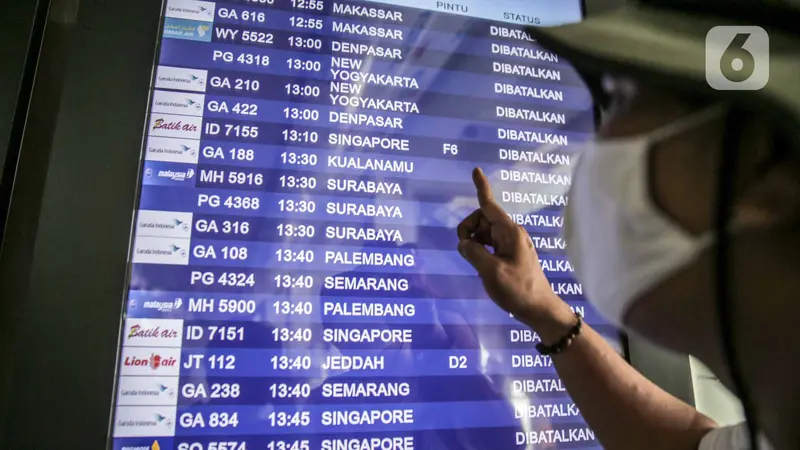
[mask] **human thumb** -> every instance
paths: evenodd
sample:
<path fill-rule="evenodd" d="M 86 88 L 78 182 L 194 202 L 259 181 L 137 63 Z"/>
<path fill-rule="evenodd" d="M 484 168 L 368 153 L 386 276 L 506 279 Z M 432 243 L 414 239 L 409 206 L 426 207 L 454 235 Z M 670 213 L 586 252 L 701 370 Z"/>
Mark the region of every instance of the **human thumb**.
<path fill-rule="evenodd" d="M 471 239 L 463 239 L 459 241 L 458 250 L 462 257 L 466 260 L 481 274 L 491 267 L 494 262 L 493 260 L 495 257 L 487 250 L 485 246 Z"/>

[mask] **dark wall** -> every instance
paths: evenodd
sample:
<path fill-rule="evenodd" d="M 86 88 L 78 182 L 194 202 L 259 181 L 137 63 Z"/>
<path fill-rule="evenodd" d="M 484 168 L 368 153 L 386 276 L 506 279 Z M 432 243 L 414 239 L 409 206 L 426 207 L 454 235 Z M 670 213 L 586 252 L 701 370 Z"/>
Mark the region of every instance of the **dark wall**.
<path fill-rule="evenodd" d="M 31 44 L 32 37 L 35 33 L 34 24 L 38 8 L 43 8 L 39 14 L 43 16 L 46 12 L 46 3 L 35 0 L 5 0 L 0 3 L 0 59 L 0 187 L 0 228 L 2 234 L 15 165 L 24 118 L 15 111 L 24 111 L 27 107 L 32 79 L 32 70 L 35 66 L 38 46 Z M 12 330 L 4 326 L 0 331 L 0 366 L 11 364 Z M 6 370 L 0 370 L 0 424 L 5 423 L 7 393 L 12 386 Z M 0 300 L 0 325 L 6 325 L 5 318 L 10 318 L 16 303 L 13 298 L 2 296 Z M 21 116 L 16 124 L 17 135 L 12 140 L 12 130 L 15 116 Z M 12 157 L 5 175 L 6 161 L 10 147 Z M 29 76 L 27 86 L 23 82 L 23 75 L 26 71 L 26 64 Z M 0 425 L 0 443 L 4 438 L 4 427 Z"/>
<path fill-rule="evenodd" d="M 0 52 L 2 58 L 0 65 L 0 171 L 2 171 L 11 129 L 12 120 L 17 103 L 21 78 L 25 61 L 35 13 L 38 2 L 29 0 L 6 0 L 0 7 Z"/>
<path fill-rule="evenodd" d="M 591 16 L 610 10 L 617 8 L 626 3 L 626 0 L 585 0 L 586 6 L 587 16 Z"/>

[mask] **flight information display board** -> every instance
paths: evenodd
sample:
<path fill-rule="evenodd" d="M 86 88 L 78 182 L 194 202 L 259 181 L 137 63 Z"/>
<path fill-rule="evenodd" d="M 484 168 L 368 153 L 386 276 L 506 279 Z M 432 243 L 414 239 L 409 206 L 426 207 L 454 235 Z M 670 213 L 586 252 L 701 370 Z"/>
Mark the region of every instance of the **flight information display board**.
<path fill-rule="evenodd" d="M 538 47 L 524 30 L 524 25 L 551 25 L 581 20 L 578 0 L 473 0 L 456 3 L 440 1 L 255 0 L 219 1 L 167 0 L 153 81 L 132 247 L 109 448 L 120 450 L 363 450 L 558 448 L 599 448 L 599 444 L 567 394 L 549 359 L 534 350 L 539 337 L 491 303 L 473 269 L 457 254 L 455 225 L 477 206 L 470 172 L 480 165 L 492 180 L 497 198 L 515 221 L 530 231 L 554 291 L 613 341 L 615 333 L 587 306 L 558 234 L 577 149 L 595 130 L 591 98 L 575 71 L 557 55 Z"/>

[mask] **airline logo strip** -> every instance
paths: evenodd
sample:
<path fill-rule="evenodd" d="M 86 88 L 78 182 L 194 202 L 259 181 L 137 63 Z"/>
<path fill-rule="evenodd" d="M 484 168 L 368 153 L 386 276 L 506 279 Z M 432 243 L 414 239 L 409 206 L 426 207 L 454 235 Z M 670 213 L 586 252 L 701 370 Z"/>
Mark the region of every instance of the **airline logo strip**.
<path fill-rule="evenodd" d="M 188 0 L 174 0 L 168 2 L 165 17 L 163 36 L 165 38 L 183 39 L 206 42 L 210 42 L 212 37 L 214 13 L 215 13 L 215 4 L 212 2 Z"/>
<path fill-rule="evenodd" d="M 205 92 L 208 80 L 208 70 L 187 67 L 157 66 L 144 154 L 145 162 L 142 175 L 142 185 L 177 186 L 194 187 L 196 178 L 205 100 Z M 185 265 L 189 260 L 192 214 L 178 211 L 158 211 L 140 210 L 137 217 L 131 263 Z M 216 7 L 214 2 L 188 0 L 170 0 L 166 6 L 164 37 L 210 41 Z"/>
<path fill-rule="evenodd" d="M 181 349 L 183 334 L 183 320 L 173 319 L 157 319 L 127 318 L 124 327 L 119 382 L 117 387 L 116 410 L 114 425 L 114 437 L 174 436 L 178 396 Z"/>
<path fill-rule="evenodd" d="M 156 437 L 174 436 L 177 416 L 180 363 L 184 324 L 182 319 L 137 318 L 128 307 L 129 315 L 124 324 L 113 436 L 123 438 Z M 173 66 L 157 66 L 144 154 L 143 184 L 169 185 L 193 187 L 198 159 L 208 76 L 208 70 Z M 131 259 L 133 263 L 175 265 L 188 265 L 193 221 L 193 213 L 174 211 L 140 210 L 137 215 Z M 214 2 L 187 0 L 170 0 L 166 8 L 163 37 L 210 42 L 215 10 Z M 181 308 L 182 301 L 178 300 L 158 308 Z M 162 450 L 157 440 L 148 444 L 151 450 Z"/>

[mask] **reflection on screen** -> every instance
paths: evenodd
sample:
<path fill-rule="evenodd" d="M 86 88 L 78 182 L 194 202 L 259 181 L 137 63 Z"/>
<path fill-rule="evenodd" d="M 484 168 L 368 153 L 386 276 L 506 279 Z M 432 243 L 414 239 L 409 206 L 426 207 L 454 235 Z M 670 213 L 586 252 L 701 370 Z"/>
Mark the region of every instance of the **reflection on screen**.
<path fill-rule="evenodd" d="M 556 375 L 550 360 L 532 349 L 539 337 L 493 305 L 472 269 L 457 255 L 455 225 L 477 206 L 469 172 L 478 164 L 491 177 L 497 196 L 514 220 L 530 231 L 554 290 L 602 332 L 614 335 L 585 303 L 558 235 L 576 148 L 593 133 L 591 100 L 575 72 L 557 55 L 538 47 L 521 25 L 550 25 L 580 20 L 579 1 L 461 0 L 457 3 L 428 0 L 364 1 L 306 0 L 244 0 L 225 2 L 170 0 L 166 3 L 148 121 L 113 420 L 111 443 L 115 450 L 490 450 L 516 448 L 599 448 L 598 443 Z"/>

